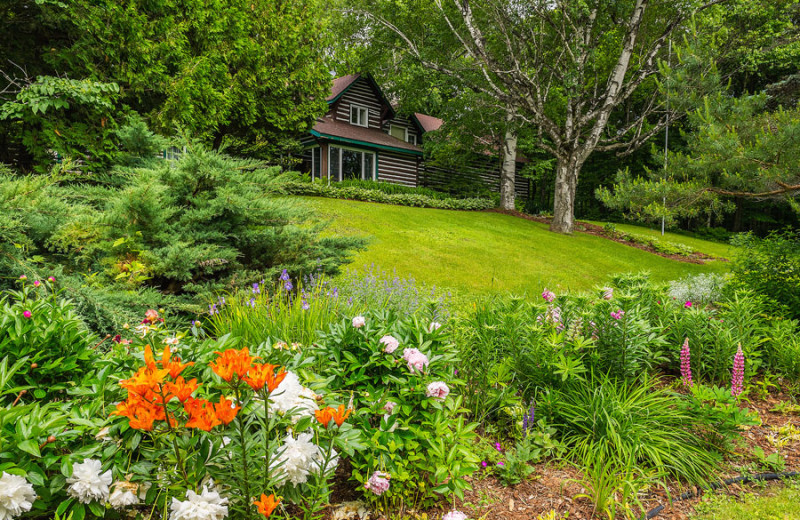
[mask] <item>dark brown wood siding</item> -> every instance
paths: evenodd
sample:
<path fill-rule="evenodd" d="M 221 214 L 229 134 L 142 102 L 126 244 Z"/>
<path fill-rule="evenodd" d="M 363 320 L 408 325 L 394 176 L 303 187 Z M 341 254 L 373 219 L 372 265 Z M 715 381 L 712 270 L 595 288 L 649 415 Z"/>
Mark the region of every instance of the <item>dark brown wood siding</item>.
<path fill-rule="evenodd" d="M 350 107 L 353 104 L 369 108 L 369 128 L 376 129 L 381 129 L 381 116 L 382 106 L 379 98 L 364 78 L 358 78 L 336 102 L 336 120 L 349 123 L 350 121 Z"/>
<path fill-rule="evenodd" d="M 451 169 L 425 163 L 420 168 L 420 185 L 425 187 L 442 188 L 451 182 L 455 178 L 474 179 L 482 181 L 494 192 L 499 192 L 500 176 L 500 159 L 487 157 L 474 159 L 466 166 L 458 170 Z M 529 197 L 529 180 L 519 174 L 524 164 L 516 163 L 515 191 L 518 197 L 525 198 Z"/>
<path fill-rule="evenodd" d="M 417 187 L 417 160 L 416 156 L 382 151 L 378 153 L 378 180 L 381 181 L 405 185 L 413 187 Z"/>

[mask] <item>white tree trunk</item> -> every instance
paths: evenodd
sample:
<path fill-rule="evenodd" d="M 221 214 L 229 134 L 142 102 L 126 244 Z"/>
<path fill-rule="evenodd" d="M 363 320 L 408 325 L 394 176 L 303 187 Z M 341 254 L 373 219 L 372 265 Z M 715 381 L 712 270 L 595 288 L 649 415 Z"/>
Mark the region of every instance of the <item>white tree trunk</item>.
<path fill-rule="evenodd" d="M 568 234 L 573 231 L 574 221 L 574 211 L 576 191 L 578 176 L 581 167 L 581 163 L 574 157 L 559 157 L 557 162 L 554 198 L 554 205 L 553 220 L 549 230 L 556 232 Z"/>
<path fill-rule="evenodd" d="M 503 146 L 503 159 L 500 174 L 500 205 L 503 210 L 515 210 L 515 176 L 516 172 L 517 134 L 515 129 L 508 123 L 506 131 Z M 511 119 L 510 113 L 507 119 Z"/>

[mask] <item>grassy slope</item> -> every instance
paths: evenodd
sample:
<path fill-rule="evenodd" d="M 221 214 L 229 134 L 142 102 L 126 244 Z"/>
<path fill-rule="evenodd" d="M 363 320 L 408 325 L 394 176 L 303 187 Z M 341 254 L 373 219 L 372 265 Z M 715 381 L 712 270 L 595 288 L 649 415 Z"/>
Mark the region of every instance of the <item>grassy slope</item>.
<path fill-rule="evenodd" d="M 749 493 L 745 493 L 736 498 L 726 495 L 709 495 L 702 504 L 696 507 L 699 512 L 691 517 L 695 520 L 773 520 L 796 519 L 800 518 L 800 483 L 794 481 L 784 488 L 755 491 L 759 496 Z"/>
<path fill-rule="evenodd" d="M 628 224 L 615 224 L 617 230 L 635 234 L 651 236 L 670 242 L 681 243 L 691 247 L 698 251 L 717 257 L 728 258 L 732 255 L 731 246 L 727 244 L 699 239 L 669 232 L 666 232 L 663 238 L 661 236 L 660 227 L 656 228 L 650 228 Z M 605 223 L 596 221 L 587 221 L 601 226 Z"/>
<path fill-rule="evenodd" d="M 307 198 L 324 215 L 332 218 L 331 233 L 369 237 L 368 249 L 356 255 L 354 266 L 374 264 L 382 269 L 429 284 L 473 292 L 504 291 L 539 293 L 543 288 L 583 290 L 605 282 L 612 273 L 649 270 L 655 280 L 669 280 L 696 273 L 725 271 L 726 265 L 720 262 L 698 265 L 674 261 L 601 238 L 578 233 L 572 236 L 562 236 L 547 231 L 547 226 L 518 218 L 494 213 L 448 211 L 319 198 Z"/>

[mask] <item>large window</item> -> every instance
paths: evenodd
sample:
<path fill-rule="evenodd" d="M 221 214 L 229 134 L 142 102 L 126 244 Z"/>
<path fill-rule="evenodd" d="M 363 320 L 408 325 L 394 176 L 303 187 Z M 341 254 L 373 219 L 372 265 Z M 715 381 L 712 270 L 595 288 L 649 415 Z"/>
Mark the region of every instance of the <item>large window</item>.
<path fill-rule="evenodd" d="M 374 157 L 374 153 L 352 149 L 329 146 L 329 170 L 331 178 L 338 181 L 347 180 L 372 180 L 375 178 Z"/>
<path fill-rule="evenodd" d="M 367 107 L 356 105 L 351 104 L 350 109 L 350 123 L 356 125 L 364 127 L 368 127 L 369 125 L 368 121 L 369 111 Z"/>

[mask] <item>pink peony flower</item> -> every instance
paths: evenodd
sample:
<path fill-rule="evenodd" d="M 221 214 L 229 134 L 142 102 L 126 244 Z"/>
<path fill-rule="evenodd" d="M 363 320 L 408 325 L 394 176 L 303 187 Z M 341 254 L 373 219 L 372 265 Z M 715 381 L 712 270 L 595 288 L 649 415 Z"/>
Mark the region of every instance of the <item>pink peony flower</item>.
<path fill-rule="evenodd" d="M 422 353 L 417 349 L 413 348 L 404 349 L 403 353 L 403 357 L 407 364 L 409 369 L 412 373 L 416 371 L 417 372 L 422 373 L 429 363 L 427 356 Z"/>
<path fill-rule="evenodd" d="M 546 302 L 551 303 L 555 300 L 556 296 L 553 292 L 547 289 L 545 289 L 542 294 L 542 297 Z"/>
<path fill-rule="evenodd" d="M 446 383 L 439 381 L 430 383 L 427 387 L 426 395 L 435 399 L 442 401 L 446 399 L 450 392 L 450 390 Z"/>
<path fill-rule="evenodd" d="M 49 278 L 48 276 L 48 281 L 53 282 L 57 281 L 56 280 L 54 276 L 50 276 Z"/>
<path fill-rule="evenodd" d="M 466 514 L 458 510 L 454 510 L 449 512 L 442 517 L 442 520 L 469 520 Z"/>
<path fill-rule="evenodd" d="M 364 326 L 366 322 L 365 318 L 362 316 L 358 316 L 353 318 L 352 323 L 353 327 L 358 328 L 360 328 Z"/>
<path fill-rule="evenodd" d="M 23 280 L 27 280 L 27 276 L 23 274 L 23 275 L 20 276 L 19 279 L 25 281 Z"/>
<path fill-rule="evenodd" d="M 23 316 L 26 318 L 31 318 L 32 316 L 32 315 L 31 311 L 27 310 L 23 312 Z"/>
<path fill-rule="evenodd" d="M 391 335 L 386 335 L 379 339 L 379 343 L 384 344 L 384 352 L 391 354 L 397 349 L 399 345 L 399 341 Z"/>
<path fill-rule="evenodd" d="M 396 406 L 397 406 L 397 403 L 392 401 L 388 401 L 384 404 L 383 408 L 386 413 L 391 414 Z"/>
<path fill-rule="evenodd" d="M 390 484 L 390 475 L 387 473 L 375 471 L 364 486 L 366 489 L 379 496 L 388 491 Z"/>
<path fill-rule="evenodd" d="M 692 302 L 690 301 L 686 301 L 684 305 L 685 308 L 691 308 L 692 306 Z"/>
<path fill-rule="evenodd" d="M 39 287 L 41 284 L 42 283 L 38 280 L 34 281 L 34 287 Z"/>
<path fill-rule="evenodd" d="M 734 359 L 734 362 L 732 374 L 732 383 L 731 392 L 734 397 L 739 396 L 742 392 L 743 388 L 744 370 L 744 364 L 745 360 L 741 346 L 739 343 Z"/>

